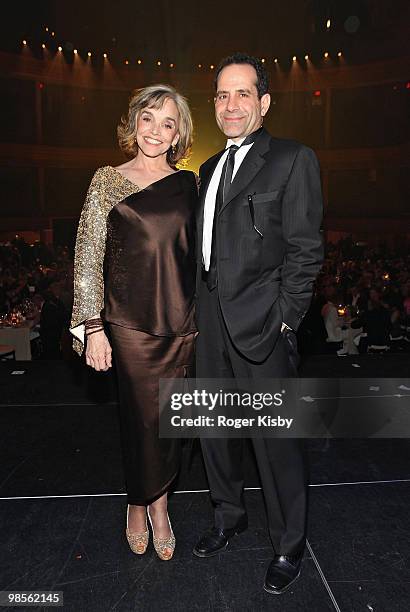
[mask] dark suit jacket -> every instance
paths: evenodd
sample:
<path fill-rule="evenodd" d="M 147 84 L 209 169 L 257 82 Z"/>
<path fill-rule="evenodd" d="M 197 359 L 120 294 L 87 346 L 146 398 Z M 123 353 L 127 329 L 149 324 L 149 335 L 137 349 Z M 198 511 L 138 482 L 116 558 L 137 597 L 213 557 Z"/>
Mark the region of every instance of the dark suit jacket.
<path fill-rule="evenodd" d="M 320 228 L 322 217 L 322 201 L 319 166 L 314 151 L 295 141 L 273 138 L 263 129 L 246 156 L 233 180 L 227 199 L 218 214 L 216 223 L 218 291 L 222 312 L 231 338 L 237 349 L 249 359 L 258 362 L 263 361 L 274 348 L 283 322 L 296 331 L 310 304 L 313 283 L 321 266 L 323 250 Z M 198 238 L 197 244 L 198 284 L 201 279 L 203 214 L 206 191 L 222 151 L 205 162 L 200 169 L 201 182 L 197 224 Z M 252 195 L 252 205 L 248 200 Z"/>

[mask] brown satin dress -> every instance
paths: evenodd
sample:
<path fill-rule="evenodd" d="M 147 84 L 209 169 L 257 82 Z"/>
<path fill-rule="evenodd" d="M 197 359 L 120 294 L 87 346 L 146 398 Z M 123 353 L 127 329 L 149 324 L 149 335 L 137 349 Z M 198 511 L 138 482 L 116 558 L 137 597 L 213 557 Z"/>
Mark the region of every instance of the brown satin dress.
<path fill-rule="evenodd" d="M 166 491 L 178 472 L 180 461 L 180 440 L 159 438 L 158 427 L 159 408 L 158 387 L 160 378 L 189 376 L 193 361 L 194 341 L 196 329 L 194 319 L 195 267 L 194 240 L 194 224 L 197 190 L 195 176 L 192 172 L 180 170 L 125 198 L 109 212 L 107 224 L 107 238 L 104 263 L 104 319 L 109 325 L 120 396 L 120 419 L 125 476 L 129 504 L 146 505 Z"/>

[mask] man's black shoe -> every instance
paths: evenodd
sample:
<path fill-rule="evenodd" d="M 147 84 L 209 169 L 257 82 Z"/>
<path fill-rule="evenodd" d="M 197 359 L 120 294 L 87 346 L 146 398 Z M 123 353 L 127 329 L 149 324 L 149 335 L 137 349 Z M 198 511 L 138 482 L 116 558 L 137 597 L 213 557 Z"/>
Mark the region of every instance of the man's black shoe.
<path fill-rule="evenodd" d="M 216 528 L 216 527 L 204 534 L 197 544 L 194 546 L 193 553 L 197 556 L 203 558 L 211 557 L 226 549 L 230 538 L 241 533 L 247 528 L 247 524 L 243 524 L 237 527 L 229 529 Z"/>
<path fill-rule="evenodd" d="M 269 566 L 265 577 L 264 590 L 270 593 L 277 594 L 281 594 L 285 591 L 299 578 L 301 570 L 301 564 L 303 556 L 303 550 L 300 554 L 292 556 L 284 555 L 275 555 Z"/>

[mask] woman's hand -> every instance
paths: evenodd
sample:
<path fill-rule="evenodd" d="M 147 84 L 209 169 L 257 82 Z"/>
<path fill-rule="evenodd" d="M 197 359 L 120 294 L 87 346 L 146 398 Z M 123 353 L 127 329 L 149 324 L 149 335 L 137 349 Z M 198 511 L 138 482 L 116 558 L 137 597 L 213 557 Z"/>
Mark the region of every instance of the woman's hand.
<path fill-rule="evenodd" d="M 86 354 L 86 364 L 98 371 L 106 371 L 112 367 L 112 349 L 105 333 L 103 330 L 96 332 L 87 337 Z"/>

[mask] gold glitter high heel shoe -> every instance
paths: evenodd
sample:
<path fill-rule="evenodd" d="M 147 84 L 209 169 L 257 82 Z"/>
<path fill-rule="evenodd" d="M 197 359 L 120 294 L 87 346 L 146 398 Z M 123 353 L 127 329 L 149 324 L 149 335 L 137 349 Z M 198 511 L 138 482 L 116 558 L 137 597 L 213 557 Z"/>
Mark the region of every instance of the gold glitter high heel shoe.
<path fill-rule="evenodd" d="M 149 541 L 149 532 L 147 524 L 146 529 L 143 533 L 137 533 L 131 532 L 128 528 L 128 518 L 129 506 L 127 512 L 127 518 L 126 537 L 129 545 L 133 553 L 140 555 L 144 554 L 146 552 Z"/>
<path fill-rule="evenodd" d="M 160 559 L 166 561 L 171 560 L 175 549 L 176 541 L 169 519 L 168 512 L 167 514 L 167 518 L 170 531 L 171 535 L 167 538 L 156 538 L 155 536 L 154 529 L 151 517 L 149 512 L 149 508 L 147 508 L 147 512 L 149 521 L 150 522 L 153 534 L 153 542 L 155 550 L 157 554 Z M 166 554 L 167 549 L 171 551 L 171 554 Z"/>

